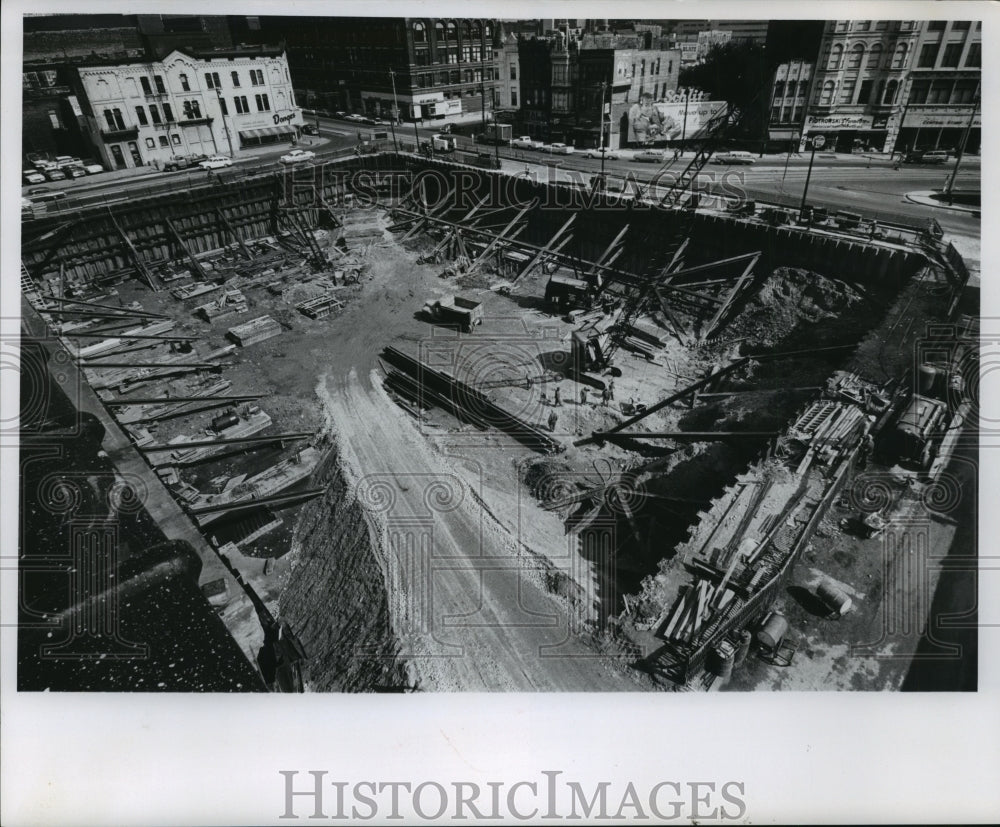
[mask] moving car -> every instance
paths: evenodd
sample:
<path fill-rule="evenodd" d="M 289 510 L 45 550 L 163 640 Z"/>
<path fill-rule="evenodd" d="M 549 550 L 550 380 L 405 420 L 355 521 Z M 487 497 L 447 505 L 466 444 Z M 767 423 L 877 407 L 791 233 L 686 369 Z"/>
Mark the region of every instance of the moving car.
<path fill-rule="evenodd" d="M 560 142 L 557 142 L 550 145 L 549 150 L 553 154 L 562 154 L 566 155 L 571 154 L 575 151 L 573 147 Z"/>
<path fill-rule="evenodd" d="M 198 163 L 198 166 L 205 170 L 212 170 L 232 166 L 232 159 L 225 156 L 218 155 L 214 155 Z"/>
<path fill-rule="evenodd" d="M 745 151 L 730 151 L 716 154 L 712 159 L 712 163 L 721 164 L 737 165 L 742 164 L 750 165 L 755 163 L 755 159 L 752 153 Z"/>
<path fill-rule="evenodd" d="M 634 161 L 647 162 L 662 162 L 665 158 L 665 153 L 660 150 L 648 150 L 641 150 L 634 153 L 633 158 Z"/>
<path fill-rule="evenodd" d="M 510 145 L 513 148 L 518 148 L 531 150 L 536 148 L 536 142 L 529 136 L 520 136 L 511 140 Z"/>
<path fill-rule="evenodd" d="M 319 135 L 319 130 L 316 124 L 304 124 L 302 127 L 302 133 L 306 135 Z"/>
<path fill-rule="evenodd" d="M 590 158 L 603 158 L 606 160 L 619 160 L 620 156 L 616 151 L 605 149 L 592 149 L 585 152 L 585 157 Z"/>
<path fill-rule="evenodd" d="M 295 164 L 308 161 L 315 158 L 315 152 L 310 150 L 294 149 L 279 158 L 280 163 L 285 164 Z"/>

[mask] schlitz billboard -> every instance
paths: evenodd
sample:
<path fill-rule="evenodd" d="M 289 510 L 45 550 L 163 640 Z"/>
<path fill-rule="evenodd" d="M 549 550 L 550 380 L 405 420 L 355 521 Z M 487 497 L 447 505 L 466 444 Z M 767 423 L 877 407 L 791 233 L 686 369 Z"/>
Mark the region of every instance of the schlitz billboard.
<path fill-rule="evenodd" d="M 653 102 L 652 96 L 646 93 L 628 110 L 628 142 L 639 145 L 687 139 L 697 136 L 714 116 L 725 111 L 726 103 L 717 101 L 689 101 L 677 100 L 669 102 Z"/>

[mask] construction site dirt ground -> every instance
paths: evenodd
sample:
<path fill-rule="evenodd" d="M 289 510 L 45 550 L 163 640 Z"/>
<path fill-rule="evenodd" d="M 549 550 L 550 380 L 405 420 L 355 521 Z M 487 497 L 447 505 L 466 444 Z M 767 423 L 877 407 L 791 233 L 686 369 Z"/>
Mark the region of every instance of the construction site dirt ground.
<path fill-rule="evenodd" d="M 234 394 L 256 394 L 274 423 L 266 432 L 331 431 L 355 487 L 371 474 L 388 473 L 398 494 L 407 488 L 400 475 L 453 475 L 464 493 L 461 519 L 446 514 L 434 524 L 462 535 L 451 538 L 464 554 L 504 554 L 511 560 L 517 584 L 529 583 L 534 602 L 527 613 L 543 614 L 552 599 L 590 642 L 565 644 L 580 658 L 558 657 L 539 673 L 517 667 L 532 653 L 514 650 L 498 633 L 488 659 L 435 658 L 414 635 L 400 650 L 404 660 L 411 645 L 421 686 L 438 689 L 512 688 L 635 689 L 653 685 L 628 666 L 636 650 L 599 632 L 598 622 L 622 611 L 621 596 L 632 594 L 683 535 L 687 520 L 758 453 L 764 441 L 662 445 L 656 443 L 573 447 L 573 440 L 621 423 L 623 400 L 651 404 L 731 360 L 739 350 L 814 348 L 856 342 L 881 320 L 885 304 L 864 300 L 845 283 L 801 271 L 771 273 L 729 327 L 723 344 L 696 348 L 683 346 L 662 329 L 656 330 L 666 344 L 654 361 L 621 350 L 614 401 L 605 406 L 593 387 L 581 403 L 580 385 L 570 379 L 569 334 L 576 325 L 544 312 L 542 299 L 547 276 L 537 274 L 505 293 L 489 289 L 505 284 L 498 276 L 442 277 L 443 265 L 415 263 L 426 240 L 400 246 L 386 229 L 382 242 L 366 249 L 362 281 L 336 292 L 344 307 L 317 321 L 295 311 L 294 303 L 323 291 L 290 282 L 280 297 L 261 287 L 246 289 L 248 312 L 207 322 L 191 313 L 205 299 L 183 301 L 129 282 L 118 287 L 122 302 L 139 301 L 145 310 L 166 313 L 178 322 L 172 334 L 189 333 L 211 349 L 226 344 L 225 332 L 231 326 L 267 313 L 282 325 L 281 335 L 238 350 L 223 372 Z M 753 391 L 728 398 L 701 399 L 693 410 L 675 405 L 649 418 L 642 426 L 651 430 L 779 430 L 832 371 L 839 357 L 814 354 L 776 363 L 760 362 L 727 380 L 729 389 Z M 547 431 L 550 413 L 559 416 L 553 434 L 568 450 L 554 457 L 542 457 L 501 432 L 482 432 L 435 408 L 416 418 L 394 403 L 381 386 L 380 352 L 390 344 L 450 372 L 523 419 Z M 653 495 L 637 512 L 640 531 L 625 530 L 612 583 L 598 570 L 605 561 L 585 559 L 572 526 L 582 515 L 544 509 L 538 501 L 606 483 L 626 472 L 639 474 Z M 296 598 L 286 590 L 299 552 L 295 517 L 304 507 L 285 509 L 286 527 L 245 552 L 246 576 L 276 614 Z M 424 302 L 456 293 L 483 303 L 484 324 L 470 335 L 430 323 L 421 314 Z M 444 590 L 450 603 L 433 607 L 442 617 L 483 612 L 502 626 L 524 624 L 518 597 L 511 606 L 474 606 L 463 586 L 485 595 L 475 581 L 458 578 Z M 279 457 L 274 451 L 213 461 L 181 475 L 201 488 L 218 475 L 253 472 Z M 748 671 L 745 687 L 734 679 L 732 688 L 811 682 L 802 655 L 781 680 Z M 204 428 L 213 414 L 164 421 L 155 435 L 156 443 Z M 267 575 L 257 557 L 280 558 Z M 527 635 L 526 646 L 552 645 L 538 636 Z M 845 688 L 872 688 L 875 678 L 860 687 L 852 673 Z M 809 578 L 808 554 L 795 576 Z M 406 607 L 392 606 L 390 612 L 396 625 Z M 563 401 L 558 408 L 550 404 L 557 384 Z M 839 640 L 856 640 L 852 629 Z M 854 562 L 852 576 L 866 567 Z"/>

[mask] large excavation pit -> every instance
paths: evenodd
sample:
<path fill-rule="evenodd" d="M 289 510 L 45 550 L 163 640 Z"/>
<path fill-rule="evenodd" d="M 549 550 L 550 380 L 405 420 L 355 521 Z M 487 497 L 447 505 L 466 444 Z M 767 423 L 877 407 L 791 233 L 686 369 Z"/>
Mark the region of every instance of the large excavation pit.
<path fill-rule="evenodd" d="M 86 373 L 120 418 L 125 400 L 238 396 L 240 401 L 123 424 L 141 450 L 163 446 L 163 483 L 182 504 L 196 492 L 224 496 L 283 462 L 292 470 L 303 446 L 317 448 L 322 458 L 259 508 L 246 503 L 203 529 L 301 649 L 304 686 L 317 690 L 652 689 L 642 635 L 622 633 L 650 577 L 686 576 L 674 553 L 712 502 L 775 447 L 779 436 L 884 320 L 918 273 L 929 291 L 954 292 L 913 237 L 883 241 L 765 224 L 711 210 L 669 210 L 465 167 L 384 154 L 275 178 L 261 176 L 81 217 L 65 228 L 53 222 L 25 240 L 23 259 L 35 287 L 33 301 L 66 342 L 79 346 L 119 337 Z M 130 307 L 137 325 L 165 319 L 178 343 L 129 339 L 118 316 Z M 186 462 L 174 439 L 213 440 L 238 435 L 218 453 Z M 200 366 L 182 374 L 110 375 L 171 357 Z M 605 365 L 587 364 L 586 330 L 615 352 Z M 240 340 L 230 331 L 259 319 L 260 339 Z M 111 310 L 79 327 L 87 301 Z M 627 424 L 674 395 L 677 400 Z M 584 301 L 573 284 L 589 286 Z"/>

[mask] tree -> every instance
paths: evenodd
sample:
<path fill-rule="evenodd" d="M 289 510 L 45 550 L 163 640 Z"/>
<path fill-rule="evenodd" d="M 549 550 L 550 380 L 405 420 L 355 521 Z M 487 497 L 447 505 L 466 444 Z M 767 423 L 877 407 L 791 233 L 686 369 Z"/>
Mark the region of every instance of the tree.
<path fill-rule="evenodd" d="M 770 93 L 770 81 L 765 63 L 765 52 L 763 46 L 754 42 L 740 40 L 714 45 L 701 63 L 682 70 L 679 77 L 679 86 L 705 90 L 713 100 L 727 101 L 729 113 L 739 110 L 742 116 L 738 132 L 746 137 L 759 137 L 766 125 Z"/>

